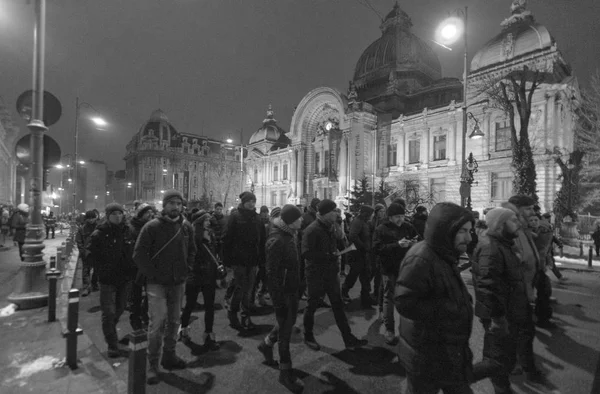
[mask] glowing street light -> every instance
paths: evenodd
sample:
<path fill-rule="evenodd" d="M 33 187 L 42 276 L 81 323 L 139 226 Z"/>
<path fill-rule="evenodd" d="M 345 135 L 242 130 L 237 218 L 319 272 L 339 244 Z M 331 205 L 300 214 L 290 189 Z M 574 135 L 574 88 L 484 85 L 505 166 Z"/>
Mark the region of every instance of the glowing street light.
<path fill-rule="evenodd" d="M 99 117 L 95 116 L 97 117 L 92 117 L 91 120 L 97 127 L 104 127 L 108 125 L 108 124 L 103 118 Z"/>
<path fill-rule="evenodd" d="M 231 138 L 227 138 L 226 142 L 229 143 L 233 143 L 233 140 Z"/>
<path fill-rule="evenodd" d="M 64 168 L 64 166 L 60 164 L 59 164 L 55 166 L 55 168 L 60 169 Z"/>
<path fill-rule="evenodd" d="M 84 165 L 85 163 L 86 162 L 82 160 L 78 162 L 80 163 L 78 164 Z"/>

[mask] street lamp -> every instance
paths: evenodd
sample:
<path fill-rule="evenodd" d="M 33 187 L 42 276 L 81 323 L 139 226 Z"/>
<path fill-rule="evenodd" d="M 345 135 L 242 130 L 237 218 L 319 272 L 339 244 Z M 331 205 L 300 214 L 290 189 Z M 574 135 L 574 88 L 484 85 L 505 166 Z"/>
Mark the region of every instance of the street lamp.
<path fill-rule="evenodd" d="M 468 157 L 463 164 L 466 171 L 466 176 L 464 179 L 464 184 L 468 185 L 468 189 L 466 195 L 466 208 L 470 211 L 472 207 L 471 204 L 472 200 L 471 199 L 471 187 L 474 181 L 474 173 L 478 172 L 478 164 L 471 151 Z M 462 178 L 460 182 L 463 182 Z"/>

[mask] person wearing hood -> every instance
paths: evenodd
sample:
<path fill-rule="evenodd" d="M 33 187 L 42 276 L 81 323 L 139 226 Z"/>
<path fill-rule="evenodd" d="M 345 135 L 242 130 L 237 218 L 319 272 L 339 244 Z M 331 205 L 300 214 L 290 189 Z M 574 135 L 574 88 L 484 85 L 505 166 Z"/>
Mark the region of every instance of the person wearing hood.
<path fill-rule="evenodd" d="M 519 331 L 526 329 L 530 322 L 531 309 L 528 299 L 523 266 L 514 242 L 522 225 L 515 212 L 509 209 L 499 207 L 491 210 L 486 216 L 488 230 L 474 251 L 472 271 L 476 299 L 475 314 L 479 318 L 485 330 L 483 348 L 483 360 L 474 366 L 475 381 L 489 376 L 496 394 L 512 393 L 509 377 L 517 362 L 517 340 Z"/>
<path fill-rule="evenodd" d="M 387 219 L 375 229 L 373 237 L 373 249 L 381 269 L 383 276 L 383 307 L 382 312 L 383 322 L 386 329 L 385 340 L 387 344 L 391 346 L 397 344 L 397 339 L 395 335 L 394 310 L 394 290 L 399 270 L 400 264 L 410 247 L 415 243 L 415 239 L 418 235 L 414 227 L 405 221 L 405 211 L 404 207 L 398 204 L 391 204 L 387 211 Z"/>
<path fill-rule="evenodd" d="M 29 222 L 29 206 L 23 203 L 22 204 L 18 204 L 16 212 L 12 216 L 10 222 L 11 228 L 14 233 L 13 237 L 13 241 L 17 243 L 19 250 L 19 254 L 21 261 L 24 261 L 24 251 L 23 247 L 25 242 L 26 234 L 26 227 Z"/>
<path fill-rule="evenodd" d="M 78 227 L 76 235 L 76 242 L 80 257 L 82 261 L 82 284 L 81 295 L 84 297 L 88 296 L 91 291 L 99 291 L 97 269 L 93 265 L 93 261 L 90 248 L 91 236 L 97 226 L 97 221 L 98 219 L 95 211 L 90 211 L 85 212 L 85 220 L 82 226 Z"/>
<path fill-rule="evenodd" d="M 228 221 L 223 239 L 224 259 L 225 265 L 233 267 L 233 289 L 228 314 L 230 325 L 234 328 L 249 331 L 254 330 L 256 326 L 251 322 L 252 291 L 255 281 L 258 263 L 264 258 L 265 227 L 255 209 L 256 203 L 256 196 L 248 190 L 239 195 L 240 203 L 237 210 L 230 215 Z M 237 314 L 241 306 L 241 323 Z"/>
<path fill-rule="evenodd" d="M 120 317 L 124 311 L 128 297 L 129 281 L 133 279 L 135 269 L 132 259 L 135 240 L 132 236 L 128 226 L 124 220 L 124 210 L 122 206 L 116 203 L 106 205 L 106 221 L 96 227 L 90 238 L 89 250 L 93 265 L 98 272 L 98 278 L 100 285 L 100 301 L 102 328 L 103 334 L 108 347 L 108 356 L 113 358 L 122 355 L 118 346 L 118 340 L 116 326 Z"/>
<path fill-rule="evenodd" d="M 129 304 L 130 302 L 130 325 L 134 331 L 141 329 L 148 325 L 148 309 L 147 298 L 143 295 L 146 284 L 146 278 L 138 271 L 136 266 L 136 271 L 134 279 L 132 283 Z M 154 207 L 148 204 L 140 205 L 136 215 L 129 222 L 130 229 L 133 239 L 137 239 L 144 225 L 154 218 L 156 212 Z"/>
<path fill-rule="evenodd" d="M 280 376 L 279 381 L 292 392 L 298 392 L 302 390 L 301 382 L 293 373 L 290 350 L 290 341 L 292 332 L 296 319 L 298 307 L 298 291 L 300 283 L 299 270 L 299 256 L 296 242 L 297 230 L 301 228 L 302 218 L 302 213 L 295 205 L 287 204 L 281 210 L 280 216 L 273 219 L 271 229 L 265 247 L 267 276 L 277 323 L 272 330 L 258 346 L 258 350 L 264 355 L 267 364 L 274 365 L 273 352 L 273 345 L 278 342 Z"/>
<path fill-rule="evenodd" d="M 203 295 L 204 305 L 204 325 L 205 331 L 203 335 L 204 347 L 207 351 L 214 351 L 219 349 L 219 345 L 213 332 L 213 328 L 215 309 L 215 299 L 218 261 L 216 261 L 214 248 L 215 242 L 215 237 L 210 227 L 211 223 L 211 215 L 201 209 L 192 217 L 194 230 L 194 241 L 196 245 L 197 251 L 194 263 L 190 268 L 190 274 L 187 279 L 185 289 L 185 295 L 186 301 L 181 316 L 181 326 L 179 332 L 179 340 L 184 341 L 191 341 L 189 326 L 191 313 L 196 305 L 196 301 L 201 291 Z"/>
<path fill-rule="evenodd" d="M 400 315 L 399 324 L 399 342 L 398 349 L 399 359 L 407 373 L 407 394 L 437 393 L 440 389 L 445 393 L 472 393 L 470 382 L 472 378 L 472 353 L 469 347 L 469 339 L 471 335 L 473 315 L 471 297 L 460 275 L 458 264 L 460 255 L 466 251 L 467 246 L 471 240 L 470 231 L 473 224 L 473 218 L 468 210 L 450 202 L 443 202 L 434 206 L 428 218 L 424 234 L 424 240 L 411 247 L 401 263 L 395 289 L 394 303 Z"/>
<path fill-rule="evenodd" d="M 367 344 L 366 340 L 360 340 L 352 334 L 344 309 L 340 291 L 339 266 L 338 260 L 339 254 L 337 246 L 339 238 L 336 222 L 338 217 L 336 210 L 336 203 L 328 199 L 324 199 L 318 203 L 318 217 L 305 229 L 302 240 L 301 257 L 306 260 L 305 275 L 308 294 L 308 300 L 303 319 L 304 329 L 304 342 L 311 349 L 320 351 L 320 347 L 313 334 L 314 320 L 314 315 L 324 295 L 328 296 L 336 323 L 344 341 L 346 348 L 352 350 Z"/>
<path fill-rule="evenodd" d="M 148 329 L 148 345 L 147 352 L 149 366 L 146 379 L 148 384 L 156 384 L 160 381 L 158 364 L 161 348 L 163 347 L 161 365 L 167 369 L 186 369 L 186 362 L 177 356 L 175 350 L 180 319 L 181 303 L 184 293 L 185 282 L 188 275 L 188 267 L 193 265 L 196 253 L 196 248 L 193 238 L 193 227 L 182 215 L 184 196 L 177 190 L 166 190 L 163 196 L 163 211 L 161 215 L 144 225 L 135 245 L 134 258 L 140 273 L 146 277 L 149 313 L 150 317 Z"/>

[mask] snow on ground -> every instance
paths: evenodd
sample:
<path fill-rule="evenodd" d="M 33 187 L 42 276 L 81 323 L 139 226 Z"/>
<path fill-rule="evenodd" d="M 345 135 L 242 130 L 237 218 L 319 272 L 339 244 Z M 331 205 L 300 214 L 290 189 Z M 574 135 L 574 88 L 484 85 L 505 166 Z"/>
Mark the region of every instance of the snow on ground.
<path fill-rule="evenodd" d="M 560 263 L 574 264 L 588 266 L 588 259 L 578 258 L 563 257 L 555 256 L 554 258 L 557 266 L 563 265 Z M 593 260 L 592 263 L 593 267 L 600 267 L 600 261 Z"/>

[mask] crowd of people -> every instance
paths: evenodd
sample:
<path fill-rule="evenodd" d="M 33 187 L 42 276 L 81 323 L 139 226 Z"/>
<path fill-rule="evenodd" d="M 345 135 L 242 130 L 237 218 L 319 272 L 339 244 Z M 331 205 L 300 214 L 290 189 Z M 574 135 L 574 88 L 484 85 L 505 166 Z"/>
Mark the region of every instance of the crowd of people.
<path fill-rule="evenodd" d="M 208 352 L 220 350 L 214 327 L 217 285 L 230 273 L 223 301 L 231 328 L 250 334 L 256 328 L 251 315 L 270 300 L 275 313 L 274 327 L 257 347 L 268 365 L 275 365 L 274 347 L 277 343 L 281 384 L 293 392 L 302 392 L 302 383 L 294 373 L 289 343 L 296 323 L 301 298 L 307 300 L 300 326 L 306 347 L 318 352 L 321 347 L 313 333 L 315 311 L 321 307 L 330 307 L 346 348 L 351 350 L 368 344 L 353 334 L 344 307 L 351 301 L 350 290 L 360 282 L 360 306 L 366 308 L 377 307 L 385 330 L 384 339 L 388 345 L 397 347 L 400 362 L 407 372 L 408 393 L 471 393 L 471 383 L 490 377 L 496 393 L 511 393 L 510 374 L 519 373 L 534 381 L 544 380 L 532 353 L 536 325 L 552 330 L 551 283 L 546 273 L 550 268 L 560 280 L 564 280 L 554 265 L 553 244 L 561 244 L 554 234 L 549 214 L 542 214 L 529 196 L 514 196 L 501 206 L 485 210 L 485 220 L 479 220 L 479 214 L 449 202 L 437 203 L 429 213 L 422 205 L 409 217 L 405 201 L 399 198 L 388 205 L 361 206 L 356 214 L 343 213 L 333 200 L 314 198 L 306 208 L 289 204 L 269 210 L 265 205 L 257 213 L 256 196 L 248 190 L 239 195 L 239 205 L 225 216 L 222 203 L 216 203 L 210 211 L 185 208 L 186 201 L 178 190 L 165 191 L 161 213 L 149 204 L 138 204 L 130 213 L 117 203 L 108 204 L 102 214 L 94 209 L 83 214 L 75 234 L 82 266 L 82 297 L 99 290 L 102 328 L 110 357 L 120 357 L 125 350 L 117 336 L 116 324 L 127 309 L 132 330 L 147 329 L 148 385 L 160 382 L 159 362 L 164 369 L 183 369 L 187 365 L 176 353 L 176 341 L 191 341 L 191 315 L 201 293 L 204 301 L 203 345 Z M 482 362 L 474 364 L 469 344 L 474 316 L 479 319 L 485 331 Z M 21 204 L 7 222 L 22 250 L 28 207 Z M 459 272 L 471 268 L 475 298 L 471 297 Z M 54 236 L 51 225 L 56 223 L 51 214 L 46 218 L 47 236 Z M 395 310 L 400 316 L 396 335 Z"/>

